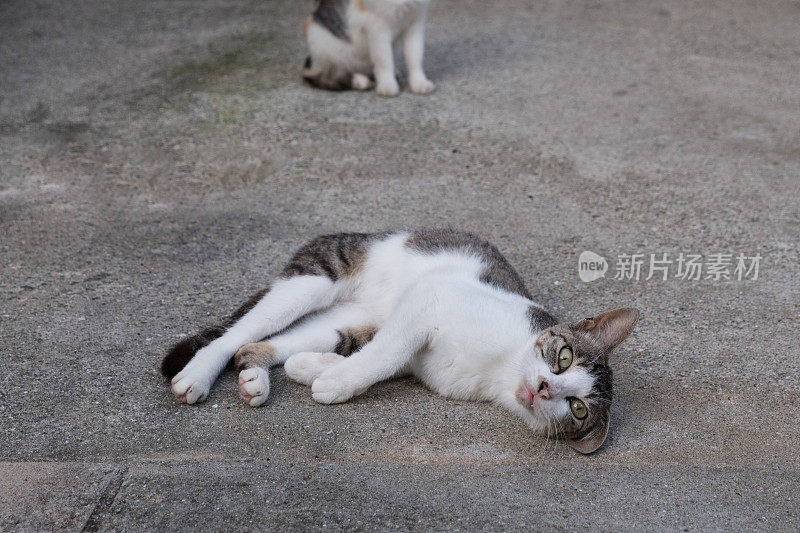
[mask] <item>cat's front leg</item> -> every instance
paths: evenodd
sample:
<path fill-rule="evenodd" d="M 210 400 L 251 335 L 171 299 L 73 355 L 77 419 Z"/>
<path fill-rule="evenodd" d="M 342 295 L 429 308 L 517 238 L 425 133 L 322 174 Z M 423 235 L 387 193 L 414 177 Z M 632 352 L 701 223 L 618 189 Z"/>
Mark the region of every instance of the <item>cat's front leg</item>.
<path fill-rule="evenodd" d="M 270 388 L 269 375 L 269 368 L 278 361 L 276 350 L 272 343 L 264 341 L 257 343 L 249 343 L 241 347 L 234 356 L 234 365 L 239 374 L 238 380 L 239 392 L 242 399 L 252 407 L 257 407 L 265 403 L 269 395 Z"/>
<path fill-rule="evenodd" d="M 352 364 L 353 355 L 323 373 L 312 382 L 312 398 L 318 403 L 327 404 L 343 403 L 362 393 L 380 380 L 371 378 L 368 372 L 360 365 Z"/>
<path fill-rule="evenodd" d="M 418 20 L 407 29 L 403 36 L 403 43 L 405 59 L 409 76 L 409 87 L 412 92 L 419 94 L 426 94 L 431 92 L 436 87 L 426 76 L 423 69 L 424 43 L 425 37 L 425 15 L 423 14 Z"/>
<path fill-rule="evenodd" d="M 322 373 L 312 382 L 312 396 L 315 401 L 326 404 L 341 403 L 365 391 L 374 384 L 397 376 L 405 370 L 413 358 L 431 338 L 432 325 L 430 311 L 435 306 L 427 304 L 430 298 L 436 298 L 435 290 L 421 285 L 417 290 L 410 291 L 395 311 L 391 314 L 386 323 L 364 347 Z"/>
<path fill-rule="evenodd" d="M 399 86 L 395 74 L 391 32 L 385 24 L 375 22 L 368 31 L 369 48 L 371 60 L 372 60 L 376 82 L 376 93 L 381 96 L 396 96 L 399 92 Z"/>

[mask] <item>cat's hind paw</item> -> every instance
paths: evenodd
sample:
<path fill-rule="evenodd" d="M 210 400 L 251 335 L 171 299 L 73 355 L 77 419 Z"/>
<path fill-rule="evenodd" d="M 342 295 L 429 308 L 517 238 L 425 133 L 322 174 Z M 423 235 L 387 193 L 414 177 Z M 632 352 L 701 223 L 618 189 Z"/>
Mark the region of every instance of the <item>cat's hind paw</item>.
<path fill-rule="evenodd" d="M 181 372 L 171 379 L 171 389 L 173 393 L 182 403 L 193 404 L 204 401 L 208 395 L 210 388 L 209 384 L 188 373 Z"/>
<path fill-rule="evenodd" d="M 238 383 L 239 393 L 243 400 L 252 407 L 257 407 L 263 404 L 268 398 L 270 388 L 269 379 L 269 371 L 264 368 L 255 366 L 242 370 L 239 374 Z"/>
<path fill-rule="evenodd" d="M 344 360 L 344 356 L 334 353 L 301 352 L 293 355 L 284 363 L 284 369 L 288 377 L 293 380 L 304 385 L 309 386 L 325 371 L 335 365 Z"/>
<path fill-rule="evenodd" d="M 360 73 L 354 73 L 351 80 L 353 88 L 357 90 L 367 90 L 371 88 L 373 84 L 372 80 L 367 75 Z"/>

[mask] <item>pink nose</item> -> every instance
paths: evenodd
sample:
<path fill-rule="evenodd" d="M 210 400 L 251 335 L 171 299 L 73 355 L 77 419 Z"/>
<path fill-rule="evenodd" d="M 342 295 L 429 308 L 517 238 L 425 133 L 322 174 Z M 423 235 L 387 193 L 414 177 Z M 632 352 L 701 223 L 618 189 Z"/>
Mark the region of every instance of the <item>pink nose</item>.
<path fill-rule="evenodd" d="M 551 399 L 551 393 L 549 385 L 545 377 L 540 375 L 537 380 L 538 382 L 537 391 L 534 397 L 539 397 L 543 399 Z"/>

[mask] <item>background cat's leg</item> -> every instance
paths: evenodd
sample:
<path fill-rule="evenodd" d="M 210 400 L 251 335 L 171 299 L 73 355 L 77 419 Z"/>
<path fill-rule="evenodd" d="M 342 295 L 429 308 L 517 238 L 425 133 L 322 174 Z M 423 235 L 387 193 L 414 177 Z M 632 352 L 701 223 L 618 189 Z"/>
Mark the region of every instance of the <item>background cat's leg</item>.
<path fill-rule="evenodd" d="M 420 94 L 426 94 L 432 91 L 435 86 L 426 76 L 423 69 L 423 64 L 425 33 L 426 14 L 423 13 L 403 34 L 403 42 L 404 54 L 408 72 L 409 80 L 409 87 L 412 92 Z"/>
<path fill-rule="evenodd" d="M 316 275 L 302 275 L 279 280 L 273 286 L 249 312 L 236 322 L 221 336 L 198 351 L 185 367 L 172 378 L 172 392 L 183 402 L 191 404 L 205 399 L 212 383 L 236 351 L 244 344 L 256 341 L 283 329 L 299 318 L 311 312 L 330 306 L 336 298 L 335 284 L 329 277 Z"/>
<path fill-rule="evenodd" d="M 255 407 L 265 403 L 269 393 L 269 378 L 268 369 L 272 366 L 284 363 L 294 354 L 301 352 L 309 352 L 324 353 L 339 349 L 343 341 L 354 328 L 366 322 L 368 316 L 362 310 L 353 306 L 341 306 L 324 311 L 317 315 L 310 316 L 288 330 L 266 341 L 246 344 L 235 353 L 235 367 L 239 374 L 239 393 L 248 404 Z"/>
<path fill-rule="evenodd" d="M 405 296 L 390 316 L 384 326 L 378 330 L 373 339 L 360 350 L 321 374 L 312 384 L 312 394 L 315 401 L 326 404 L 343 402 L 363 392 L 376 383 L 397 376 L 407 367 L 413 357 L 428 343 L 433 326 L 432 313 L 436 306 L 436 287 L 421 286 Z"/>
<path fill-rule="evenodd" d="M 385 96 L 396 96 L 399 92 L 399 86 L 395 76 L 395 72 L 391 32 L 383 22 L 376 22 L 369 27 L 368 35 L 370 55 L 373 65 L 376 82 L 376 91 L 378 95 Z"/>

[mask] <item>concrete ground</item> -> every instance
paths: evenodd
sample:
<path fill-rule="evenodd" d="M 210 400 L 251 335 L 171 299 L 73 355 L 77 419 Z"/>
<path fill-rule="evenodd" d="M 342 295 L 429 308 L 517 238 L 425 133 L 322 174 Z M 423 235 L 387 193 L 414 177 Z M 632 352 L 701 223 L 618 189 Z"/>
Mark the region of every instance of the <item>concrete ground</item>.
<path fill-rule="evenodd" d="M 0 530 L 283 530 L 287 529 L 538 530 L 553 529 L 800 530 L 800 335 L 800 30 L 799 2 L 440 0 L 430 14 L 426 66 L 438 90 L 428 97 L 319 92 L 299 83 L 305 51 L 299 27 L 312 2 L 254 0 L 70 2 L 8 0 L 0 4 L 0 472 Z M 443 400 L 410 379 L 384 384 L 341 406 L 317 406 L 307 390 L 273 370 L 273 395 L 263 408 L 251 409 L 238 400 L 232 373 L 225 373 L 203 405 L 178 405 L 156 370 L 164 350 L 178 338 L 228 313 L 279 270 L 294 248 L 316 233 L 449 224 L 480 233 L 504 251 L 542 303 L 567 320 L 630 304 L 644 311 L 636 331 L 615 357 L 616 395 L 610 439 L 597 455 L 581 457 L 562 444 L 532 436 L 521 423 L 495 406 Z M 758 280 L 614 280 L 612 268 L 619 253 L 761 254 Z M 577 258 L 584 249 L 603 254 L 612 265 L 605 278 L 586 284 L 578 279 Z"/>

